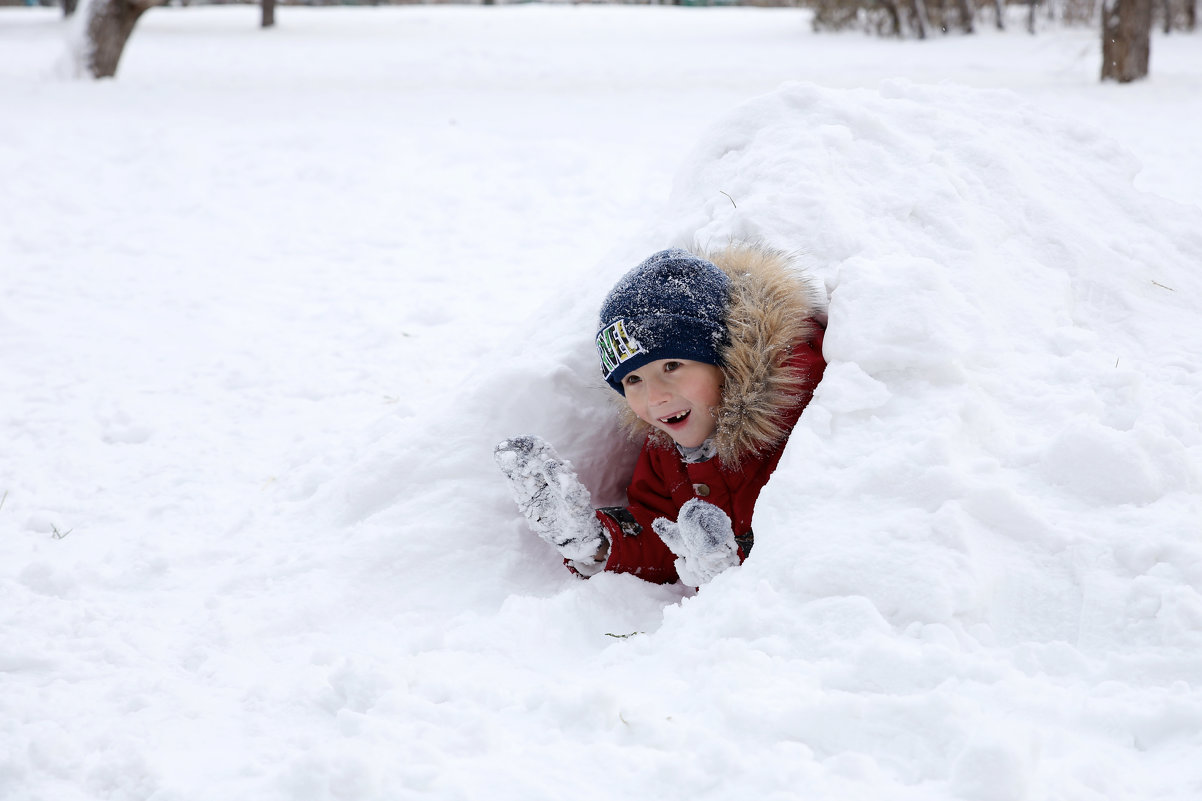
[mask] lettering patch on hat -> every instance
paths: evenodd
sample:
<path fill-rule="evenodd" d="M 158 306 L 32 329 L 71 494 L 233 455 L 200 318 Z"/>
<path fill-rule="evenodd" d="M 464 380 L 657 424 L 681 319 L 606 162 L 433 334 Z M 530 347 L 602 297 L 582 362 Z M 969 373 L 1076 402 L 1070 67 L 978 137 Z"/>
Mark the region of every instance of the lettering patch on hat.
<path fill-rule="evenodd" d="M 607 379 L 623 363 L 639 354 L 648 352 L 638 341 L 627 333 L 623 320 L 619 319 L 602 330 L 598 335 L 596 341 L 601 360 L 603 373 Z"/>

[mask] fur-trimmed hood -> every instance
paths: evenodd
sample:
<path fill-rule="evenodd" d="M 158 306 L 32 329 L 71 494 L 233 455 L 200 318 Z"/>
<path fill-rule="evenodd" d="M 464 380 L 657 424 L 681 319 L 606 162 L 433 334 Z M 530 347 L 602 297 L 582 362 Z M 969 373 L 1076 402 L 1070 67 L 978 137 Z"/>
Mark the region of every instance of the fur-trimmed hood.
<path fill-rule="evenodd" d="M 715 264 L 732 279 L 725 322 L 730 342 L 721 350 L 725 379 L 714 438 L 718 456 L 726 467 L 735 468 L 746 458 L 775 446 L 789 434 L 788 411 L 809 400 L 804 394 L 808 376 L 788 363 L 795 342 L 810 340 L 825 321 L 825 305 L 821 292 L 785 252 L 754 243 L 736 243 L 715 251 L 693 249 L 694 254 Z M 637 417 L 619 395 L 622 424 L 636 439 L 651 434 L 663 445 L 671 446 L 671 439 Z"/>

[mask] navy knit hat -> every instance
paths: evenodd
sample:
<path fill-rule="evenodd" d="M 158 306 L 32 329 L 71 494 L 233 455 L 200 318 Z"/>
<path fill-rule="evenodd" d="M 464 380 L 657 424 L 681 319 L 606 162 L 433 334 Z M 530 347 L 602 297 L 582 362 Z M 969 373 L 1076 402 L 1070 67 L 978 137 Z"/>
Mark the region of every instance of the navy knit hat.
<path fill-rule="evenodd" d="M 603 375 L 612 388 L 624 395 L 622 380 L 628 373 L 656 360 L 680 358 L 721 366 L 720 352 L 727 339 L 725 323 L 730 280 L 718 267 L 681 249 L 669 249 L 654 254 L 619 280 L 604 301 L 600 315 L 600 329 L 596 339 Z"/>

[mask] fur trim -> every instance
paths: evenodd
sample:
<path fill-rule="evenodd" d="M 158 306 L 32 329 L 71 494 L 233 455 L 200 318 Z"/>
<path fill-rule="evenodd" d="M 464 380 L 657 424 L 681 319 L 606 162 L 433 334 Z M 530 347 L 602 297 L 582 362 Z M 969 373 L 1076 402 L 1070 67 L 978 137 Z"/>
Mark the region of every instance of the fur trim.
<path fill-rule="evenodd" d="M 825 320 L 825 304 L 818 289 L 801 273 L 787 253 L 756 243 L 735 243 L 714 252 L 693 249 L 695 254 L 714 263 L 732 279 L 726 323 L 730 343 L 722 351 L 725 380 L 714 438 L 719 458 L 727 468 L 735 468 L 746 458 L 773 448 L 789 433 L 782 419 L 785 412 L 796 404 L 807 377 L 785 365 L 795 342 L 807 340 L 814 335 L 815 320 Z M 622 426 L 637 440 L 650 434 L 662 444 L 671 447 L 670 438 L 637 417 L 620 396 L 614 396 L 619 403 Z"/>

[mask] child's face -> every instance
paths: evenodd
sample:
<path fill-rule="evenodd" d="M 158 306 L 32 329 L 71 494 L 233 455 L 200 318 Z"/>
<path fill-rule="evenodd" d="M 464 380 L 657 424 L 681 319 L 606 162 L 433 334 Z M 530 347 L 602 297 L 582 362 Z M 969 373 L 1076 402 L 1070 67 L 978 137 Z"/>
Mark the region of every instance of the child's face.
<path fill-rule="evenodd" d="M 716 424 L 716 410 L 721 400 L 723 377 L 721 369 L 714 365 L 683 359 L 660 359 L 627 374 L 622 380 L 626 400 L 633 412 L 641 419 L 656 428 L 665 432 L 678 444 L 684 447 L 697 447 L 713 434 Z"/>

